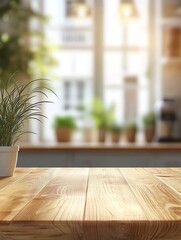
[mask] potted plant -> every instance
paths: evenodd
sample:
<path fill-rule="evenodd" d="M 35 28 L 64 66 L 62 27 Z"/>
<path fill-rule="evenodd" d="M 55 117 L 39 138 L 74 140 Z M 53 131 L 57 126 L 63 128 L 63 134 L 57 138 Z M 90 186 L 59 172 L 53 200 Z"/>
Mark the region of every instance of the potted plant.
<path fill-rule="evenodd" d="M 100 125 L 97 125 L 98 133 L 98 141 L 102 143 L 106 141 L 107 129 L 108 127 L 106 121 L 103 121 L 98 124 Z"/>
<path fill-rule="evenodd" d="M 76 128 L 76 124 L 74 118 L 72 116 L 66 115 L 68 116 L 56 116 L 54 120 L 54 125 L 56 136 L 57 141 L 60 142 L 70 142 L 72 138 L 72 134 L 74 129 Z"/>
<path fill-rule="evenodd" d="M 42 94 L 48 96 L 41 90 L 48 88 L 44 87 L 41 88 L 36 85 L 37 81 L 41 81 L 41 79 L 30 81 L 25 83 L 13 82 L 12 77 L 0 88 L 0 177 L 12 176 L 14 172 L 16 165 L 18 156 L 19 146 L 16 145 L 17 141 L 21 138 L 23 134 L 27 133 L 23 128 L 25 122 L 31 119 L 39 120 L 39 117 L 45 117 L 40 110 L 41 105 L 50 101 L 37 101 L 35 100 L 37 96 Z"/>
<path fill-rule="evenodd" d="M 112 122 L 114 114 L 114 108 L 115 107 L 111 106 L 108 108 L 105 107 L 102 102 L 98 99 L 94 99 L 92 103 L 91 109 L 90 113 L 96 125 L 96 127 L 98 130 L 98 141 L 101 142 L 105 142 L 106 138 L 106 134 L 110 124 L 110 122 Z"/>
<path fill-rule="evenodd" d="M 85 104 L 80 104 L 78 108 L 79 112 L 79 117 L 82 121 L 82 124 L 80 128 L 81 130 L 82 135 L 82 139 L 84 143 L 92 142 L 97 138 L 95 137 L 96 133 L 94 126 L 93 128 L 93 123 L 89 113 L 88 106 L 84 105 Z"/>
<path fill-rule="evenodd" d="M 113 143 L 118 143 L 120 139 L 121 134 L 121 130 L 122 130 L 121 126 L 115 123 L 111 125 L 110 128 L 111 135 L 111 139 Z"/>
<path fill-rule="evenodd" d="M 125 136 L 127 141 L 130 142 L 135 142 L 136 140 L 137 126 L 135 122 L 131 122 L 131 123 L 126 124 L 124 128 Z"/>
<path fill-rule="evenodd" d="M 152 142 L 154 138 L 155 134 L 155 121 L 156 123 L 155 114 L 152 112 L 148 112 L 150 113 L 145 114 L 143 118 L 144 131 L 144 135 L 146 142 Z"/>

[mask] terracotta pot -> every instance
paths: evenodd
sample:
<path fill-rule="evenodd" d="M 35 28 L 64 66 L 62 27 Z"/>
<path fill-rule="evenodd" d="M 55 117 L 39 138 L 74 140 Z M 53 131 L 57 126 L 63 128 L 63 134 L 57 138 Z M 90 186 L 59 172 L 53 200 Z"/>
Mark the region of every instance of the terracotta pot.
<path fill-rule="evenodd" d="M 148 143 L 153 141 L 155 134 L 155 128 L 153 127 L 149 128 L 145 128 L 144 131 L 145 141 L 148 142 Z"/>
<path fill-rule="evenodd" d="M 72 129 L 68 128 L 57 128 L 56 131 L 56 138 L 58 142 L 70 142 L 72 138 L 72 131 L 73 133 Z"/>
<path fill-rule="evenodd" d="M 119 143 L 121 134 L 120 132 L 114 132 L 116 133 L 111 133 L 111 137 L 112 143 Z"/>
<path fill-rule="evenodd" d="M 129 129 L 125 129 L 125 135 L 127 142 L 135 142 L 136 140 L 136 136 L 137 130 L 135 129 L 131 129 L 127 128 Z"/>
<path fill-rule="evenodd" d="M 101 142 L 105 142 L 106 138 L 106 130 L 104 129 L 98 129 L 98 141 Z"/>

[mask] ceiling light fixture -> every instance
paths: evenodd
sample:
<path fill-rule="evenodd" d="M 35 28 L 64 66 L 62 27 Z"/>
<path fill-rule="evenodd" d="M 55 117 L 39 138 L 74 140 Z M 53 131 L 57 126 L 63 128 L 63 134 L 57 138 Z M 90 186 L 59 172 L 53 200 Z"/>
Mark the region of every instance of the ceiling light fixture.
<path fill-rule="evenodd" d="M 120 0 L 119 9 L 118 9 L 120 17 L 124 20 L 125 19 L 129 19 L 138 18 L 139 15 L 138 12 L 136 5 L 134 1 L 135 0 Z"/>
<path fill-rule="evenodd" d="M 90 16 L 91 14 L 91 8 L 89 4 L 84 0 L 76 0 L 75 4 L 74 13 L 76 17 L 81 18 L 85 18 Z"/>

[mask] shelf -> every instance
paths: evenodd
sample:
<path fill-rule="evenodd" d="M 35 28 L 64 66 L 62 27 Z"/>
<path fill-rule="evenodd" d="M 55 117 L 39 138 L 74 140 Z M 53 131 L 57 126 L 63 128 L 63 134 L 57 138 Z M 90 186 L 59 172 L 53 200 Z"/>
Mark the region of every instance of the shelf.
<path fill-rule="evenodd" d="M 159 0 L 155 1 L 155 5 L 156 11 L 154 12 L 156 17 L 155 21 L 155 25 L 152 27 L 156 26 L 155 31 L 155 82 L 156 86 L 154 89 L 156 93 L 155 99 L 158 100 L 163 98 L 166 96 L 171 96 L 177 100 L 181 94 L 180 81 L 179 82 L 181 71 L 181 7 L 181 0 Z"/>
<path fill-rule="evenodd" d="M 95 142 L 95 143 L 87 143 L 82 144 L 72 143 L 45 143 L 33 145 L 31 144 L 25 144 L 20 146 L 20 151 L 23 152 L 51 152 L 49 153 L 56 152 L 103 152 L 128 152 L 133 151 L 140 152 L 138 151 L 145 152 L 176 152 L 180 152 L 181 150 L 181 144 L 179 143 L 169 143 L 171 144 L 165 143 L 131 143 L 133 144 L 123 142 L 118 144 L 106 143 L 99 143 Z"/>
<path fill-rule="evenodd" d="M 177 56 L 179 57 L 162 57 L 162 61 L 160 62 L 164 65 L 167 64 L 171 64 L 176 63 L 177 64 L 181 64 L 181 56 Z"/>
<path fill-rule="evenodd" d="M 181 28 L 181 17 L 177 17 L 173 18 L 174 17 L 170 18 L 162 18 L 161 23 L 161 24 L 165 25 L 174 26 L 180 26 Z"/>

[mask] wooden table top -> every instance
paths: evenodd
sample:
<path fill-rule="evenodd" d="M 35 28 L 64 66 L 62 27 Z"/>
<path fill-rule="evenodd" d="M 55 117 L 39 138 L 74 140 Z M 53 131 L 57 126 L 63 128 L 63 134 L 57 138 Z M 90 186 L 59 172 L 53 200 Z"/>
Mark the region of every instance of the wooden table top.
<path fill-rule="evenodd" d="M 0 178 L 0 240 L 14 240 L 19 239 L 28 240 L 32 239 L 45 240 L 55 239 L 68 240 L 90 240 L 103 239 L 110 240 L 114 239 L 119 240 L 181 240 L 181 168 L 120 168 L 64 168 L 60 169 L 56 168 L 40 169 L 24 168 L 17 168 L 13 177 L 5 178 Z"/>

